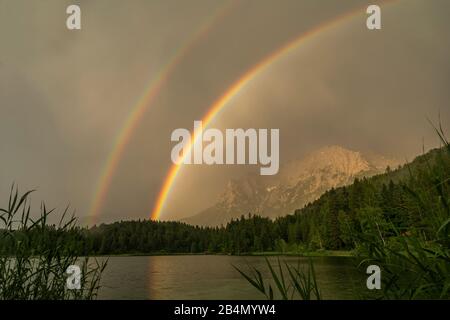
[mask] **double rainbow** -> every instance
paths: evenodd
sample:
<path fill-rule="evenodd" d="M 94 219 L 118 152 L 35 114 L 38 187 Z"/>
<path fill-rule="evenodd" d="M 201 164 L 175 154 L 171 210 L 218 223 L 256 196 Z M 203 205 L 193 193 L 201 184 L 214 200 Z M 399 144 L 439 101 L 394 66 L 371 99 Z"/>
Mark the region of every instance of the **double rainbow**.
<path fill-rule="evenodd" d="M 217 10 L 202 23 L 194 34 L 178 48 L 168 60 L 166 64 L 161 67 L 157 73 L 148 84 L 145 91 L 131 111 L 114 140 L 112 150 L 108 156 L 105 164 L 96 185 L 95 192 L 90 205 L 88 224 L 92 225 L 102 209 L 106 196 L 111 185 L 112 179 L 125 149 L 144 114 L 164 87 L 176 69 L 176 68 L 196 45 L 206 38 L 215 25 L 219 24 L 237 5 L 237 0 L 231 0 Z"/>
<path fill-rule="evenodd" d="M 236 6 L 237 2 L 233 1 L 219 10 L 202 24 L 197 32 L 177 50 L 148 85 L 146 90 L 130 113 L 116 137 L 112 150 L 108 157 L 97 184 L 89 212 L 89 224 L 94 224 L 96 218 L 99 214 L 103 205 L 114 175 L 125 149 L 141 119 L 150 105 L 152 104 L 175 70 L 177 66 L 196 45 L 207 36 L 212 27 L 218 23 Z M 255 78 L 266 70 L 273 64 L 293 51 L 308 40 L 321 33 L 331 29 L 348 20 L 361 14 L 365 14 L 365 7 L 360 7 L 321 24 L 299 35 L 261 60 L 242 75 L 209 107 L 207 112 L 201 120 L 205 129 L 211 122 L 228 103 Z M 168 172 L 151 213 L 151 219 L 156 220 L 160 218 L 163 208 L 181 168 L 182 160 L 177 164 L 173 164 Z M 193 148 L 199 137 L 195 134 L 188 149 Z M 393 3 L 399 0 L 386 0 L 383 4 Z"/>

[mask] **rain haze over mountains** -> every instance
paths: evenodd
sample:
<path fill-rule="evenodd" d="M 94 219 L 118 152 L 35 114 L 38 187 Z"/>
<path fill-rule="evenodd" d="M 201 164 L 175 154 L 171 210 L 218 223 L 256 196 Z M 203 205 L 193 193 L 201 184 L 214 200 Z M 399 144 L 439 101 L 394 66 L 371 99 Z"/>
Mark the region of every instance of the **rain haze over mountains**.
<path fill-rule="evenodd" d="M 373 156 L 367 157 L 358 152 L 353 151 L 337 146 L 330 146 L 319 149 L 303 159 L 292 161 L 282 167 L 279 174 L 270 179 L 263 180 L 259 175 L 249 175 L 236 180 L 229 181 L 224 192 L 215 205 L 190 218 L 184 219 L 187 223 L 208 226 L 217 226 L 224 225 L 232 219 L 240 218 L 241 215 L 254 214 L 272 218 L 291 214 L 297 209 L 319 198 L 325 191 L 350 184 L 357 178 L 369 177 L 376 174 L 385 172 L 388 167 L 395 168 L 401 163 L 397 160 L 385 158 L 381 156 Z"/>

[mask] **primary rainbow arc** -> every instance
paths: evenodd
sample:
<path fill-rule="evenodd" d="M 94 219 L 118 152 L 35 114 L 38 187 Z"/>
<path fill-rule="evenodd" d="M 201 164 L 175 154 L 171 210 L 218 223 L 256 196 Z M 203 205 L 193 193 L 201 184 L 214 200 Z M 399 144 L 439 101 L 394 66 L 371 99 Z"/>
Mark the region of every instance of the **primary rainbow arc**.
<path fill-rule="evenodd" d="M 332 20 L 321 24 L 303 33 L 264 58 L 241 76 L 236 82 L 229 87 L 223 95 L 212 104 L 202 119 L 203 127 L 206 128 L 222 109 L 248 84 L 255 78 L 262 73 L 274 63 L 296 49 L 306 41 L 321 33 L 331 29 L 337 25 L 344 22 L 349 19 L 365 13 L 365 7 L 358 8 L 342 15 Z M 158 196 L 150 216 L 151 220 L 158 220 L 160 216 L 171 189 L 182 166 L 183 161 L 179 161 L 177 164 L 173 164 L 169 170 Z M 188 149 L 192 149 L 198 138 L 194 136 Z M 387 0 L 384 4 L 396 2 L 394 0 Z M 186 153 L 183 158 L 187 156 L 190 153 Z"/>

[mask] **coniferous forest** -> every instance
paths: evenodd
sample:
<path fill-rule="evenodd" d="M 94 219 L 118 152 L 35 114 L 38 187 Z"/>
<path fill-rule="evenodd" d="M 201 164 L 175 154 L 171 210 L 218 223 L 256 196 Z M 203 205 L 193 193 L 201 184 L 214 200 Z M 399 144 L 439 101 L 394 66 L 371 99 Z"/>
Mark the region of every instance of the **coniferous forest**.
<path fill-rule="evenodd" d="M 87 229 L 78 228 L 62 235 L 55 226 L 47 226 L 47 233 L 35 229 L 31 235 L 32 243 L 41 243 L 57 239 L 79 255 L 142 254 L 203 253 L 243 254 L 257 252 L 294 253 L 324 249 L 331 250 L 349 250 L 357 248 L 359 236 L 366 233 L 364 228 L 373 223 L 376 227 L 376 233 L 385 240 L 396 234 L 408 235 L 418 233 L 425 239 L 434 239 L 432 224 L 449 217 L 448 204 L 450 180 L 450 158 L 445 149 L 436 149 L 395 170 L 388 168 L 384 174 L 355 181 L 349 186 L 330 190 L 316 201 L 290 215 L 273 220 L 249 214 L 220 227 L 211 228 L 193 226 L 178 222 L 140 221 L 123 221 L 110 224 L 103 224 Z M 13 242 L 8 243 L 8 238 L 3 237 L 2 250 L 8 252 L 13 251 Z M 436 186 L 437 181 L 443 182 Z"/>

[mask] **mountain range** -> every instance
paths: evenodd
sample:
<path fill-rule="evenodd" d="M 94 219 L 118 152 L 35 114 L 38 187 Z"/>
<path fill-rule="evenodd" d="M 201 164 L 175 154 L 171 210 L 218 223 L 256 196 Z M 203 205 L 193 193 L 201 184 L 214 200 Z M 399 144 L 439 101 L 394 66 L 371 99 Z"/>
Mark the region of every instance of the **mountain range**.
<path fill-rule="evenodd" d="M 294 160 L 281 167 L 279 173 L 271 178 L 263 177 L 257 174 L 247 176 L 229 181 L 224 191 L 215 204 L 193 216 L 181 220 L 191 225 L 212 226 L 224 225 L 231 220 L 250 213 L 266 217 L 275 218 L 289 214 L 315 200 L 328 190 L 350 184 L 357 178 L 369 177 L 384 172 L 388 166 L 392 168 L 397 166 L 401 163 L 396 160 L 373 154 L 364 156 L 361 152 L 350 150 L 340 146 L 327 146 L 311 153 L 302 159 Z"/>

